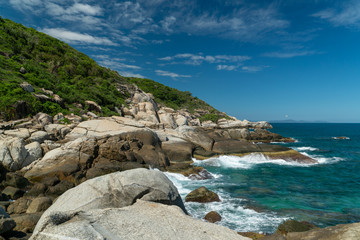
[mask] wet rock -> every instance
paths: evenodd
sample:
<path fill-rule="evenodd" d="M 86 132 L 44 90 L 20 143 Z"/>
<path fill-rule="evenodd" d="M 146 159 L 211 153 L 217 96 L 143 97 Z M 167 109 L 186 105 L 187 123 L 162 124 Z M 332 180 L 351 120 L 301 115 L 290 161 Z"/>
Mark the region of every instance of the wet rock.
<path fill-rule="evenodd" d="M 278 226 L 276 233 L 284 235 L 288 234 L 290 232 L 304 232 L 318 227 L 308 222 L 304 221 L 300 222 L 292 219 L 291 220 L 287 220 Z"/>
<path fill-rule="evenodd" d="M 185 199 L 186 202 L 197 202 L 202 203 L 215 202 L 219 202 L 221 201 L 218 195 L 214 192 L 209 190 L 205 187 L 201 187 L 199 188 L 194 190 L 187 195 Z"/>
<path fill-rule="evenodd" d="M 9 186 L 8 186 L 1 192 L 4 194 L 8 196 L 8 198 L 15 200 L 23 196 L 24 195 L 24 191 L 18 188 L 13 187 Z"/>
<path fill-rule="evenodd" d="M 216 222 L 221 221 L 222 218 L 220 214 L 214 211 L 210 211 L 212 212 L 207 213 L 204 218 L 206 220 L 211 223 L 215 223 Z"/>
<path fill-rule="evenodd" d="M 253 144 L 246 141 L 234 140 L 222 140 L 224 141 L 219 141 L 215 142 L 212 151 L 219 154 L 225 154 L 244 153 L 257 152 L 261 151 L 256 144 Z"/>
<path fill-rule="evenodd" d="M 28 180 L 21 175 L 17 173 L 12 172 L 8 172 L 7 174 L 6 172 L 6 180 L 5 185 L 8 186 L 9 186 L 22 189 L 23 188 L 24 188 L 30 184 Z"/>
<path fill-rule="evenodd" d="M 2 207 L 0 207 L 0 234 L 2 234 L 7 232 L 13 229 L 16 225 L 15 221 L 12 219 L 10 217 Z"/>

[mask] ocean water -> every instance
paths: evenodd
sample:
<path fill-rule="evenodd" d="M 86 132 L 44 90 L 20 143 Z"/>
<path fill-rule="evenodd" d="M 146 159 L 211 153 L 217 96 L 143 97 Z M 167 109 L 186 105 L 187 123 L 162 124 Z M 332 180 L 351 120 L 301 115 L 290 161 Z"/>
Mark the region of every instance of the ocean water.
<path fill-rule="evenodd" d="M 184 203 L 191 216 L 201 219 L 210 211 L 218 211 L 223 219 L 218 224 L 226 226 L 237 231 L 247 231 L 273 233 L 282 221 L 289 219 L 304 220 L 321 227 L 345 223 L 360 222 L 360 124 L 274 124 L 272 131 L 296 139 L 296 143 L 280 143 L 286 146 L 292 148 L 317 160 L 319 164 L 305 165 L 287 162 L 281 159 L 269 160 L 261 154 L 252 154 L 244 157 L 226 156 L 201 161 L 194 159 L 194 164 L 206 168 L 215 178 L 207 180 L 190 180 L 182 175 L 169 173 L 166 174 L 175 184 L 184 200 L 186 195 L 191 191 L 203 185 L 218 194 L 222 201 L 218 203 Z M 335 140 L 331 137 L 345 136 L 351 138 L 346 140 Z"/>

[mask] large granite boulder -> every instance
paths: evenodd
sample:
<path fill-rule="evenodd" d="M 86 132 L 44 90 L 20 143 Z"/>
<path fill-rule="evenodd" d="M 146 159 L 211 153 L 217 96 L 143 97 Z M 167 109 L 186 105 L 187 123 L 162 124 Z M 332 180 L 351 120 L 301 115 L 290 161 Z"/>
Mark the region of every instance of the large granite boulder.
<path fill-rule="evenodd" d="M 64 146 L 52 150 L 46 153 L 44 157 L 30 166 L 25 173 L 25 177 L 32 181 L 41 182 L 44 178 L 56 176 L 61 180 L 67 180 L 76 183 L 98 176 L 117 171 L 121 171 L 135 168 L 150 167 L 163 169 L 170 164 L 167 158 L 161 149 L 160 140 L 154 132 L 146 128 L 126 127 L 113 121 L 105 120 L 93 120 L 82 123 L 68 135 L 72 135 L 76 129 L 81 129 L 85 130 L 85 135 L 72 141 L 67 142 Z M 111 126 L 116 126 L 118 130 L 111 131 Z M 111 124 L 106 126 L 100 124 L 104 122 Z M 84 126 L 89 126 L 86 128 L 80 128 Z M 73 139 L 73 135 L 68 138 Z"/>
<path fill-rule="evenodd" d="M 44 215 L 40 220 L 41 224 L 36 226 L 32 239 L 44 240 L 57 238 L 66 239 L 101 239 L 146 240 L 191 239 L 207 240 L 224 239 L 230 240 L 235 239 L 250 239 L 239 235 L 234 231 L 227 228 L 195 219 L 187 215 L 177 206 L 169 206 L 157 203 L 139 200 L 131 206 L 120 208 L 90 209 L 85 211 L 59 212 L 46 217 L 42 223 Z"/>
<path fill-rule="evenodd" d="M 177 162 L 192 161 L 192 154 L 194 147 L 194 145 L 190 142 L 184 140 L 180 138 L 172 137 L 168 137 L 168 141 L 163 141 L 162 144 L 162 149 L 168 158 L 170 162 Z"/>
<path fill-rule="evenodd" d="M 184 205 L 176 188 L 170 180 L 161 172 L 156 170 L 136 169 L 127 171 L 114 173 L 92 179 L 85 182 L 69 190 L 59 197 L 53 205 L 45 211 L 36 227 L 35 232 L 40 231 L 45 227 L 52 218 L 56 218 L 58 212 L 62 212 L 87 211 L 93 209 L 120 208 L 134 204 L 138 198 L 147 201 L 157 202 L 170 205 L 176 205 L 186 212 Z"/>
<path fill-rule="evenodd" d="M 204 131 L 202 129 L 190 126 L 179 126 L 176 130 L 179 136 L 199 146 L 200 146 L 206 150 L 211 151 L 214 143 L 214 140 Z"/>
<path fill-rule="evenodd" d="M 22 138 L 14 137 L 7 137 L 0 140 L 0 162 L 7 170 L 11 171 L 15 171 L 20 169 L 28 165 L 41 156 L 39 146 L 35 143 L 36 144 L 26 145 L 25 147 L 25 143 Z"/>

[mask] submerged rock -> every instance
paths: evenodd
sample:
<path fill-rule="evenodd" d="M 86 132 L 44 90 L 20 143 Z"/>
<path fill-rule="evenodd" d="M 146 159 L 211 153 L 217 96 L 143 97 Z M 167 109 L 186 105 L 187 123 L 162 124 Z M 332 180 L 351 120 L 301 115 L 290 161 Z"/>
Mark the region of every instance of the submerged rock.
<path fill-rule="evenodd" d="M 215 223 L 216 222 L 221 221 L 222 218 L 220 214 L 214 211 L 210 211 L 212 212 L 207 213 L 204 218 L 206 220 L 211 223 Z"/>
<path fill-rule="evenodd" d="M 276 233 L 284 235 L 288 234 L 290 232 L 304 232 L 318 227 L 308 222 L 304 221 L 300 222 L 292 219 L 289 220 L 287 220 L 278 226 Z"/>
<path fill-rule="evenodd" d="M 214 192 L 209 190 L 205 187 L 201 187 L 199 188 L 194 190 L 187 195 L 185 199 L 186 202 L 197 202 L 202 203 L 215 202 L 219 202 L 221 201 L 218 195 Z"/>

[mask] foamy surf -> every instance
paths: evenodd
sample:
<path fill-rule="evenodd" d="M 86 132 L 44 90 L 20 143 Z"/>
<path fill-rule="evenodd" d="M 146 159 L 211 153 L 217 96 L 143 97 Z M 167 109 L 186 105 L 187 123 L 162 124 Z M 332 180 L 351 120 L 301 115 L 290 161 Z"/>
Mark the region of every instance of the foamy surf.
<path fill-rule="evenodd" d="M 274 231 L 279 224 L 288 218 L 278 216 L 273 212 L 256 212 L 255 210 L 244 208 L 244 199 L 231 197 L 229 193 L 225 192 L 221 188 L 217 188 L 216 193 L 220 196 L 221 202 L 206 203 L 206 204 L 191 202 L 185 202 L 186 195 L 193 190 L 201 186 L 205 186 L 211 190 L 225 183 L 215 179 L 203 180 L 191 180 L 180 174 L 165 172 L 166 176 L 172 181 L 177 188 L 185 204 L 185 206 L 190 215 L 199 219 L 203 219 L 206 214 L 211 211 L 216 211 L 222 216 L 222 220 L 216 224 L 228 227 L 237 231 L 253 231 L 260 232 L 265 230 L 268 232 Z"/>
<path fill-rule="evenodd" d="M 283 159 L 271 159 L 267 157 L 261 153 L 252 153 L 245 156 L 239 157 L 240 156 L 225 155 L 214 158 L 203 160 L 199 160 L 193 159 L 194 165 L 206 167 L 206 166 L 226 168 L 245 169 L 249 169 L 257 165 L 262 164 L 271 164 L 291 166 L 307 166 L 310 164 L 303 164 L 293 161 L 287 161 Z"/>
<path fill-rule="evenodd" d="M 299 151 L 318 151 L 319 149 L 318 148 L 310 147 L 295 147 L 292 149 Z"/>
<path fill-rule="evenodd" d="M 327 158 L 320 155 L 310 154 L 306 152 L 300 152 L 300 153 L 313 159 L 317 161 L 318 162 L 312 165 L 323 164 L 331 164 L 336 163 L 340 161 L 343 161 L 344 159 L 340 157 L 335 157 Z"/>

